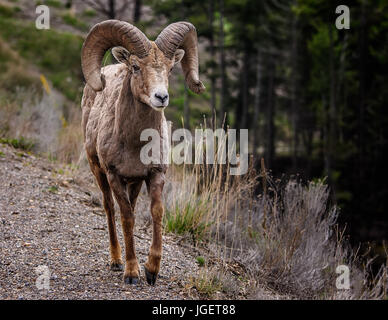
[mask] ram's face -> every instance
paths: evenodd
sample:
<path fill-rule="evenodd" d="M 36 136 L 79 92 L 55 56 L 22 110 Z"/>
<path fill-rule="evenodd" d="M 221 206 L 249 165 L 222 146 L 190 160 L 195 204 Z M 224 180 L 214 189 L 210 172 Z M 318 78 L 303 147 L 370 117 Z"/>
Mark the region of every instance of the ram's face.
<path fill-rule="evenodd" d="M 169 88 L 169 76 L 175 64 L 177 64 L 184 57 L 184 51 L 180 49 L 177 50 L 173 59 L 168 59 L 154 43 L 149 55 L 142 59 L 141 59 L 134 55 L 130 55 L 128 51 L 121 47 L 114 48 L 112 52 L 118 61 L 126 64 L 132 74 L 130 82 L 131 90 L 134 97 L 144 103 L 156 110 L 161 111 L 168 105 L 169 101 L 168 86 Z"/>

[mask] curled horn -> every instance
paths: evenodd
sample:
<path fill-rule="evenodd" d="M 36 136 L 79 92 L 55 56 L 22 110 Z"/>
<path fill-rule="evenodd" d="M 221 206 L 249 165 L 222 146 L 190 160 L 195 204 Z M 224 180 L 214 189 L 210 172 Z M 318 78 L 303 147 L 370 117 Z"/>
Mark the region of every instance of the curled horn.
<path fill-rule="evenodd" d="M 100 91 L 104 89 L 105 83 L 104 79 L 101 74 L 101 62 L 106 51 L 112 47 L 117 46 L 121 46 L 127 49 L 130 53 L 142 58 L 148 55 L 151 45 L 150 41 L 147 38 L 137 27 L 125 22 L 117 20 L 107 20 L 97 24 L 92 28 L 87 36 L 82 48 L 81 59 L 82 70 L 86 81 L 95 91 Z"/>
<path fill-rule="evenodd" d="M 155 42 L 158 47 L 164 54 L 167 58 L 172 59 L 177 49 L 180 48 L 184 50 L 185 54 L 181 62 L 182 67 L 186 83 L 192 91 L 198 94 L 204 91 L 205 87 L 199 79 L 198 70 L 198 50 L 197 35 L 195 27 L 190 22 L 177 22 L 169 25 L 160 33 Z"/>

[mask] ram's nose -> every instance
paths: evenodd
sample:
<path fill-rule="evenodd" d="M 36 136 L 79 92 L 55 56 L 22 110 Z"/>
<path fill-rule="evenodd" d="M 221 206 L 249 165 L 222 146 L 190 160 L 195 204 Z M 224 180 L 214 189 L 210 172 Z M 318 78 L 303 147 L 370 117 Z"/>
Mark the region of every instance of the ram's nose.
<path fill-rule="evenodd" d="M 160 93 L 155 93 L 155 98 L 161 102 L 163 105 L 164 103 L 168 98 L 168 94 L 166 93 L 162 93 L 158 92 Z"/>
<path fill-rule="evenodd" d="M 168 105 L 169 101 L 169 97 L 167 89 L 163 86 L 161 86 L 154 89 L 150 96 L 151 103 L 151 107 L 155 109 L 160 111 L 164 109 Z"/>

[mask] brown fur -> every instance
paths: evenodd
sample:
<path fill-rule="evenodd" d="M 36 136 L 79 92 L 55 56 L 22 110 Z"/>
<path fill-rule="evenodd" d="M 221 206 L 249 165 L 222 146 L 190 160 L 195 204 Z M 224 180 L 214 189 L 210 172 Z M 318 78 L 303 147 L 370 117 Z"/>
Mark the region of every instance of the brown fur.
<path fill-rule="evenodd" d="M 82 123 L 85 141 L 85 148 L 91 169 L 103 194 L 103 201 L 108 223 L 112 269 L 117 269 L 122 265 L 121 250 L 117 237 L 112 192 L 120 208 L 121 220 L 125 243 L 125 268 L 124 279 L 132 283 L 133 279 L 139 278 L 139 268 L 136 256 L 133 230 L 135 219 L 134 213 L 136 200 L 144 180 L 151 199 L 151 212 L 153 220 L 153 237 L 148 259 L 145 267 L 148 272 L 156 276 L 159 272 L 162 253 L 162 219 L 164 210 L 162 200 L 162 193 L 167 165 L 144 165 L 140 160 L 140 150 L 147 142 L 140 141 L 140 134 L 145 129 L 151 128 L 156 129 L 162 137 L 162 127 L 166 120 L 162 111 L 155 110 L 149 106 L 152 87 L 162 83 L 168 86 L 168 76 L 172 68 L 182 57 L 182 53 L 172 59 L 168 59 L 152 42 L 152 48 L 149 55 L 141 59 L 133 55 L 129 56 L 122 55 L 121 64 L 111 65 L 101 69 L 106 81 L 106 85 L 103 91 L 96 92 L 87 84 L 84 89 L 82 101 Z M 161 152 L 167 152 L 162 147 Z"/>

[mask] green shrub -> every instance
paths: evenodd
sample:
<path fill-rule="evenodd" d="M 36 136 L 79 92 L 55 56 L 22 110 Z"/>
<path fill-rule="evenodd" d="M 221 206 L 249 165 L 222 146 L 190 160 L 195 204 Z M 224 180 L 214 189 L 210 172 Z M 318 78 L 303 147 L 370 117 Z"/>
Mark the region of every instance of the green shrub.
<path fill-rule="evenodd" d="M 31 24 L 27 24 L 19 20 L 5 18 L 0 20 L 0 35 L 10 46 L 14 50 L 23 58 L 29 62 L 37 65 L 40 69 L 55 86 L 59 90 L 69 99 L 74 101 L 78 98 L 83 79 L 80 66 L 80 55 L 83 39 L 79 36 L 64 32 L 60 32 L 53 30 L 38 30 Z"/>
<path fill-rule="evenodd" d="M 0 138 L 0 143 L 6 144 L 18 149 L 22 149 L 23 150 L 28 151 L 32 150 L 35 144 L 31 140 L 27 139 L 22 136 L 19 138 Z"/>
<path fill-rule="evenodd" d="M 197 262 L 199 266 L 203 266 L 205 265 L 205 261 L 204 257 L 200 256 L 199 255 L 196 259 Z"/>
<path fill-rule="evenodd" d="M 195 288 L 199 293 L 208 297 L 212 298 L 215 293 L 222 290 L 223 286 L 218 274 L 214 270 L 202 269 L 198 272 L 198 275 L 189 279 L 189 283 L 191 287 Z"/>
<path fill-rule="evenodd" d="M 83 11 L 82 15 L 86 17 L 95 17 L 97 13 L 96 12 L 95 10 L 91 9 L 87 9 Z"/>
<path fill-rule="evenodd" d="M 68 13 L 67 13 L 63 15 L 62 18 L 65 23 L 74 27 L 86 31 L 88 27 L 85 23 L 79 20 L 74 16 Z"/>
<path fill-rule="evenodd" d="M 8 6 L 0 4 L 0 16 L 4 18 L 12 18 L 14 15 L 15 11 L 13 7 Z"/>
<path fill-rule="evenodd" d="M 58 0 L 45 0 L 45 5 L 50 6 L 48 7 L 62 8 L 63 6 L 62 2 Z"/>
<path fill-rule="evenodd" d="M 36 90 L 40 87 L 39 80 L 31 73 L 27 71 L 23 62 L 13 50 L 9 48 L 7 44 L 0 38 L 0 67 L 1 71 L 0 76 L 0 88 L 8 93 L 16 93 L 18 87 L 32 88 Z"/>
<path fill-rule="evenodd" d="M 53 193 L 57 193 L 59 189 L 58 186 L 51 186 L 48 188 L 48 192 Z"/>
<path fill-rule="evenodd" d="M 189 202 L 184 206 L 176 205 L 174 211 L 166 210 L 164 217 L 164 222 L 165 228 L 167 232 L 175 233 L 180 235 L 189 234 L 191 235 L 194 241 L 203 240 L 206 232 L 211 225 L 212 224 L 206 221 L 206 210 L 203 209 L 207 206 L 200 203 L 194 204 Z"/>

